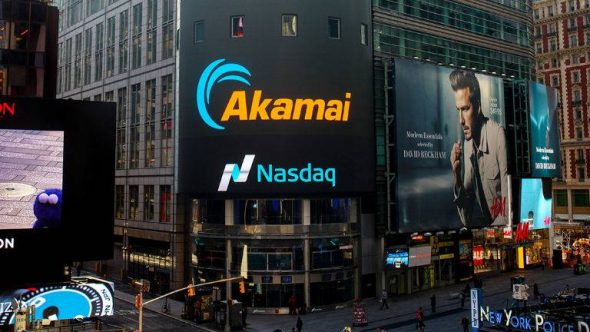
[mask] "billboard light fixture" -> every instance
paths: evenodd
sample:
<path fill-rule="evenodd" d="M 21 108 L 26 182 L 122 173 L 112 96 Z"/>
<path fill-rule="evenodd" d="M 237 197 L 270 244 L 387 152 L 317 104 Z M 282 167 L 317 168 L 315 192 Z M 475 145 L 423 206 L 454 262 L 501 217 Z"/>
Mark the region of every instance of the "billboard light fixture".
<path fill-rule="evenodd" d="M 470 69 L 475 71 L 476 69 L 477 68 L 473 67 Z"/>
<path fill-rule="evenodd" d="M 463 69 L 464 69 L 467 67 L 464 65 L 459 66 Z"/>

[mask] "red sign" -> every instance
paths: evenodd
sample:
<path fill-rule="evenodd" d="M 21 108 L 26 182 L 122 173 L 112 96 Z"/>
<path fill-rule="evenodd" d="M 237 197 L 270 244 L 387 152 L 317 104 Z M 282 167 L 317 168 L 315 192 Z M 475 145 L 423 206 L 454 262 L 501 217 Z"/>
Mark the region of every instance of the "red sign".
<path fill-rule="evenodd" d="M 495 229 L 487 229 L 486 232 L 486 238 L 495 238 Z"/>
<path fill-rule="evenodd" d="M 479 245 L 473 247 L 473 265 L 476 266 L 482 266 L 484 262 L 483 260 L 484 250 L 483 246 Z"/>
<path fill-rule="evenodd" d="M 15 105 L 14 103 L 10 104 L 5 102 L 1 102 L 0 105 L 0 118 L 1 118 L 7 115 L 7 113 L 12 116 L 14 116 L 15 112 Z"/>
<path fill-rule="evenodd" d="M 528 240 L 529 223 L 521 223 L 519 224 L 518 224 L 515 241 L 518 242 L 520 242 Z"/>

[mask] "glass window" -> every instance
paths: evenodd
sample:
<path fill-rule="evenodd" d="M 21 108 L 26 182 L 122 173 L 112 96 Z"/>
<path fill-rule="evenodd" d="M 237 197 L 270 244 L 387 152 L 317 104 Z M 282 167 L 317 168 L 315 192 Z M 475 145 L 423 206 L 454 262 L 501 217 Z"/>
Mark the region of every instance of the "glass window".
<path fill-rule="evenodd" d="M 556 206 L 563 207 L 567 207 L 568 203 L 567 198 L 567 190 L 556 190 L 555 193 L 556 202 Z"/>
<path fill-rule="evenodd" d="M 297 36 L 297 16 L 295 15 L 282 15 L 282 36 L 292 37 Z"/>
<path fill-rule="evenodd" d="M 145 134 L 145 167 L 156 167 L 155 156 L 155 131 L 156 97 L 156 80 L 154 79 L 146 82 L 145 116 L 145 128 L 144 126 Z"/>
<path fill-rule="evenodd" d="M 107 41 L 106 64 L 106 71 L 105 76 L 110 77 L 114 74 L 115 62 L 115 17 L 111 17 L 107 19 Z"/>
<path fill-rule="evenodd" d="M 350 221 L 350 199 L 326 199 L 324 200 L 310 200 L 310 214 L 311 224 L 349 223 Z"/>
<path fill-rule="evenodd" d="M 203 42 L 205 37 L 204 26 L 204 21 L 201 20 L 194 23 L 194 43 Z"/>
<path fill-rule="evenodd" d="M 575 34 L 574 34 L 570 36 L 570 47 L 577 47 L 578 45 L 577 39 L 577 35 Z"/>
<path fill-rule="evenodd" d="M 579 169 L 578 167 L 578 176 L 579 182 L 584 182 L 585 180 L 585 169 L 580 167 Z"/>
<path fill-rule="evenodd" d="M 103 62 L 104 28 L 103 23 L 99 23 L 96 27 L 96 40 L 95 45 L 96 43 L 95 60 L 95 81 L 102 80 Z"/>
<path fill-rule="evenodd" d="M 123 219 L 125 218 L 124 211 L 125 199 L 124 186 L 122 185 L 116 185 L 115 192 L 115 218 L 119 219 Z"/>
<path fill-rule="evenodd" d="M 170 185 L 160 185 L 160 222 L 165 223 L 171 222 L 172 218 L 172 213 L 173 209 L 172 204 L 172 194 Z"/>
<path fill-rule="evenodd" d="M 174 105 L 173 102 L 173 84 L 172 75 L 171 74 L 162 77 L 161 89 L 161 129 L 161 167 L 166 167 L 173 166 L 173 140 L 172 138 Z"/>
<path fill-rule="evenodd" d="M 140 131 L 138 125 L 132 125 L 130 128 L 129 143 L 130 141 L 129 150 L 129 168 L 131 169 L 138 168 L 139 164 Z"/>
<path fill-rule="evenodd" d="M 334 39 L 340 39 L 341 37 L 340 33 L 341 35 L 340 19 L 331 17 L 332 18 L 328 18 L 328 20 L 329 38 Z"/>
<path fill-rule="evenodd" d="M 162 59 L 166 59 L 171 57 L 174 53 L 174 16 L 174 12 L 175 0 L 163 0 L 162 37 Z"/>
<path fill-rule="evenodd" d="M 157 29 L 157 0 L 148 0 L 148 7 L 147 38 L 146 63 L 151 64 L 156 61 Z"/>
<path fill-rule="evenodd" d="M 139 187 L 136 185 L 130 185 L 129 188 L 129 219 L 132 220 L 139 220 L 139 213 L 138 209 L 139 205 L 138 199 L 139 201 Z"/>
<path fill-rule="evenodd" d="M 74 88 L 80 87 L 80 86 L 82 82 L 81 78 L 82 70 L 81 66 L 82 50 L 82 34 L 81 32 L 75 35 L 75 52 L 74 57 L 75 55 L 74 64 Z"/>
<path fill-rule="evenodd" d="M 133 24 L 132 47 L 132 68 L 135 69 L 141 67 L 142 61 L 141 62 L 142 56 L 142 3 L 133 6 Z"/>
<path fill-rule="evenodd" d="M 133 125 L 135 124 L 139 124 L 140 120 L 141 112 L 141 83 L 139 83 L 131 86 L 131 115 L 130 124 Z"/>
<path fill-rule="evenodd" d="M 129 20 L 128 9 L 120 13 L 119 44 L 119 73 L 123 73 L 127 71 L 128 67 L 128 38 Z"/>
<path fill-rule="evenodd" d="M 265 200 L 254 200 L 240 200 L 234 205 L 236 210 L 234 214 L 236 217 L 235 223 L 249 225 L 262 225 L 301 224 L 301 200 L 275 200 L 271 199 Z"/>
<path fill-rule="evenodd" d="M 583 133 L 582 128 L 578 128 L 580 127 L 576 128 L 576 139 L 581 140 L 583 139 Z"/>
<path fill-rule="evenodd" d="M 143 219 L 146 221 L 153 221 L 154 217 L 154 186 L 152 185 L 147 185 L 145 186 L 144 187 L 144 214 Z"/>
<path fill-rule="evenodd" d="M 232 38 L 242 38 L 244 35 L 244 16 L 234 16 L 232 17 L 231 18 L 231 34 Z"/>

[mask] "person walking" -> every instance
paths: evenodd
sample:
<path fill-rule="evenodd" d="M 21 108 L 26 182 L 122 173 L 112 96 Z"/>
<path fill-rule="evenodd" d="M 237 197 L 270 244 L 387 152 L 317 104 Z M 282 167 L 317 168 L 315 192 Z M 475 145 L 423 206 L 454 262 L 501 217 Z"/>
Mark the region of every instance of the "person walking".
<path fill-rule="evenodd" d="M 434 313 L 436 312 L 436 295 L 434 294 L 432 294 L 431 298 L 430 296 L 431 308 L 431 312 Z"/>
<path fill-rule="evenodd" d="M 381 306 L 380 310 L 383 310 L 384 308 L 389 309 L 388 303 L 387 302 L 388 294 L 386 290 L 384 288 L 381 295 Z"/>
<path fill-rule="evenodd" d="M 302 330 L 303 323 L 301 318 L 299 315 L 297 318 L 296 324 L 297 332 L 301 332 Z"/>
<path fill-rule="evenodd" d="M 469 326 L 469 319 L 465 316 L 464 316 L 461 321 L 462 329 L 463 327 L 463 332 L 468 332 Z"/>
<path fill-rule="evenodd" d="M 416 312 L 416 316 L 417 326 L 420 332 L 424 332 L 425 327 L 424 320 L 424 313 L 422 307 L 419 307 L 417 311 Z"/>
<path fill-rule="evenodd" d="M 297 300 L 295 294 L 291 295 L 288 301 L 289 310 L 289 314 L 291 315 L 295 315 L 298 313 L 296 312 L 297 306 Z"/>

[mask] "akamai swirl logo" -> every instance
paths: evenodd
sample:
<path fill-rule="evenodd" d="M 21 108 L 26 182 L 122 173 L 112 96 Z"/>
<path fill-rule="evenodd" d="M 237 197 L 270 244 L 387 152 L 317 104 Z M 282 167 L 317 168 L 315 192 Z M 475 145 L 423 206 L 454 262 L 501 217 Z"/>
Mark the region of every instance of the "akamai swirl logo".
<path fill-rule="evenodd" d="M 226 128 L 221 126 L 212 119 L 207 108 L 210 102 L 210 96 L 211 90 L 214 84 L 226 81 L 238 81 L 250 86 L 248 79 L 236 74 L 242 74 L 251 76 L 250 71 L 241 65 L 233 63 L 228 63 L 222 64 L 226 59 L 218 59 L 209 64 L 202 73 L 197 85 L 196 94 L 196 101 L 198 110 L 201 117 L 206 124 L 214 129 L 223 130 Z"/>
<path fill-rule="evenodd" d="M 284 96 L 273 98 L 265 97 L 263 89 L 257 88 L 252 91 L 240 90 L 234 90 L 229 97 L 224 110 L 218 122 L 270 121 L 324 121 L 328 123 L 344 123 L 349 121 L 352 96 L 351 92 L 344 91 L 342 99 L 331 99 L 304 97 L 294 98 Z M 200 117 L 210 127 L 217 130 L 226 129 L 213 119 L 209 111 L 211 89 L 214 84 L 226 81 L 237 81 L 249 86 L 251 85 L 247 77 L 252 77 L 247 68 L 235 63 L 223 63 L 226 59 L 218 59 L 208 65 L 199 78 L 196 91 L 196 102 Z"/>

